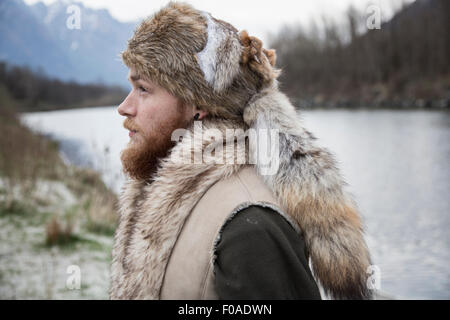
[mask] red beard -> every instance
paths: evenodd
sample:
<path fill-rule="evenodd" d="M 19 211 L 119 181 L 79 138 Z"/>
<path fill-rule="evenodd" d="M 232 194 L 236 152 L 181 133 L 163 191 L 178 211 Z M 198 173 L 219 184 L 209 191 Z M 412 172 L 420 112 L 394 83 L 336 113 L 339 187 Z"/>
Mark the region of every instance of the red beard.
<path fill-rule="evenodd" d="M 180 117 L 164 124 L 160 124 L 149 136 L 144 136 L 144 134 L 128 117 L 124 122 L 124 127 L 128 129 L 137 130 L 136 136 L 131 138 L 136 140 L 131 142 L 121 153 L 121 159 L 124 172 L 136 180 L 151 180 L 153 176 L 157 171 L 160 160 L 168 156 L 170 151 L 177 142 L 171 141 L 171 135 L 174 130 L 180 128 L 186 128 L 189 122 L 182 119 L 181 114 Z"/>

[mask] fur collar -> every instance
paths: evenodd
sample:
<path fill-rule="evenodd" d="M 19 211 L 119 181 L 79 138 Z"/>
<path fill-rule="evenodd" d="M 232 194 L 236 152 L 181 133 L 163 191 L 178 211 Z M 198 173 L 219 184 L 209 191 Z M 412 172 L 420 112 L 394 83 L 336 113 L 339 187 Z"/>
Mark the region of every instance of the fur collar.
<path fill-rule="evenodd" d="M 234 154 L 224 152 L 224 164 L 217 164 L 207 161 L 200 163 L 184 163 L 174 162 L 170 159 L 172 154 L 184 155 L 182 160 L 189 158 L 194 160 L 198 151 L 204 151 L 207 146 L 218 147 L 222 142 L 216 142 L 212 136 L 201 139 L 202 134 L 196 134 L 199 128 L 194 126 L 188 131 L 193 140 L 186 139 L 186 135 L 171 151 L 171 155 L 162 160 L 156 176 L 151 183 L 129 179 L 124 184 L 119 200 L 119 210 L 120 216 L 119 225 L 116 232 L 111 273 L 111 299 L 159 299 L 164 273 L 172 250 L 185 219 L 203 195 L 215 182 L 233 175 L 245 164 L 228 164 L 238 162 Z M 209 129 L 216 129 L 223 133 L 229 128 L 242 128 L 246 124 L 236 122 L 207 120 L 202 123 L 203 132 Z M 238 150 L 245 153 L 245 147 Z"/>
<path fill-rule="evenodd" d="M 211 120 L 203 121 L 203 129 L 218 128 L 223 134 L 227 128 L 278 129 L 279 133 L 279 152 L 271 155 L 271 162 L 278 162 L 278 170 L 273 174 L 263 173 L 267 168 L 256 163 L 257 170 L 277 198 L 283 209 L 298 225 L 304 234 L 312 265 L 312 271 L 327 295 L 333 298 L 350 299 L 370 298 L 371 294 L 366 285 L 366 271 L 370 263 L 370 256 L 364 240 L 362 226 L 356 205 L 344 189 L 345 183 L 339 173 L 332 155 L 327 150 L 314 146 L 315 137 L 302 127 L 296 111 L 286 96 L 278 90 L 276 80 L 272 85 L 253 97 L 244 110 L 244 122 Z M 186 164 L 174 163 L 169 157 L 162 161 L 157 175 L 152 183 L 128 180 L 124 186 L 120 198 L 120 220 L 113 251 L 111 299 L 158 299 L 166 266 L 173 247 L 186 217 L 198 201 L 212 184 L 237 172 L 244 164 L 234 164 L 194 163 Z M 195 157 L 196 150 L 188 139 L 184 139 L 172 149 L 172 154 L 188 150 L 189 156 Z M 195 136 L 193 127 L 190 132 L 194 137 L 194 143 L 200 143 L 203 149 L 214 141 L 211 137 L 203 140 L 203 145 Z M 227 152 L 224 146 L 223 151 L 228 160 L 235 158 L 237 154 Z M 256 154 L 256 146 L 250 142 L 249 154 Z"/>

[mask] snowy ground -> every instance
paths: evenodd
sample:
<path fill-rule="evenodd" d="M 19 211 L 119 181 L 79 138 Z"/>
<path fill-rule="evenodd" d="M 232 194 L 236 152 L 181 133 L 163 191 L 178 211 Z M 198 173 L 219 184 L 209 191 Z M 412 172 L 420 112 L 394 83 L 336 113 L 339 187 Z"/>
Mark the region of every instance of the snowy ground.
<path fill-rule="evenodd" d="M 58 193 L 43 187 L 38 189 L 54 196 L 59 200 L 41 207 L 35 207 L 36 211 L 32 210 L 17 210 L 17 212 L 10 212 L 0 211 L 0 299 L 108 299 L 110 262 L 113 239 L 111 235 L 94 234 L 86 231 L 81 223 L 76 224 L 73 232 L 74 240 L 62 246 L 46 246 L 46 225 L 52 216 L 59 213 L 60 219 L 64 220 L 64 215 L 70 214 L 74 205 L 74 199 L 69 190 L 57 183 Z M 1 197 L 1 183 L 0 185 L 0 199 Z"/>

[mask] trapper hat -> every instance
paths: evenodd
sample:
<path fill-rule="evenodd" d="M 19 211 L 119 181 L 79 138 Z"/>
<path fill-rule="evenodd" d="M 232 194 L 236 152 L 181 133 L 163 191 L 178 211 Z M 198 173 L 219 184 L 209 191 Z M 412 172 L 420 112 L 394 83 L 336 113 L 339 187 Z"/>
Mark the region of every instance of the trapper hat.
<path fill-rule="evenodd" d="M 186 103 L 194 105 L 198 108 L 207 111 L 213 116 L 227 118 L 242 118 L 243 110 L 252 96 L 279 76 L 280 70 L 274 68 L 276 58 L 274 50 L 266 50 L 259 39 L 251 36 L 244 30 L 240 32 L 229 23 L 215 18 L 208 12 L 197 10 L 187 3 L 171 2 L 141 23 L 136 29 L 133 36 L 128 42 L 128 47 L 122 54 L 122 59 L 127 66 L 135 69 L 138 74 L 155 82 Z"/>

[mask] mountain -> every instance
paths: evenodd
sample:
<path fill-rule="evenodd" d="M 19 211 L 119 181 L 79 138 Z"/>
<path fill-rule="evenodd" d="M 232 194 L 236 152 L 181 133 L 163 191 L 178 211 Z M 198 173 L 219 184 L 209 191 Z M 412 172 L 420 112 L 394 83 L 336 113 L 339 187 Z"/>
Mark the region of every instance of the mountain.
<path fill-rule="evenodd" d="M 122 23 L 116 20 L 104 9 L 97 10 L 88 8 L 81 3 L 75 1 L 61 0 L 47 6 L 41 2 L 28 6 L 21 0 L 0 0 L 0 59 L 9 63 L 19 65 L 25 65 L 37 70 L 41 70 L 48 75 L 64 80 L 73 80 L 83 83 L 101 82 L 107 84 L 116 84 L 127 86 L 127 69 L 122 63 L 118 54 L 125 49 L 128 40 L 131 36 L 137 23 Z M 68 12 L 68 8 L 72 5 L 76 5 L 80 11 L 80 29 L 69 29 L 66 22 L 74 12 Z"/>

